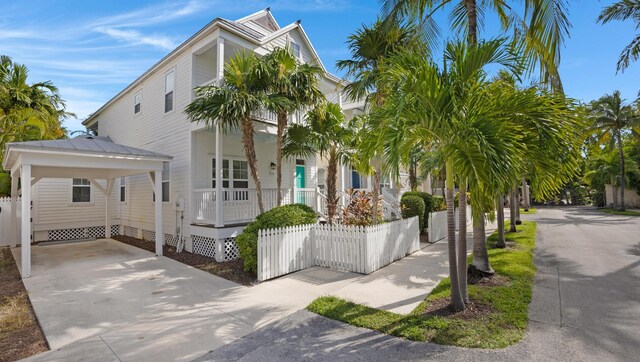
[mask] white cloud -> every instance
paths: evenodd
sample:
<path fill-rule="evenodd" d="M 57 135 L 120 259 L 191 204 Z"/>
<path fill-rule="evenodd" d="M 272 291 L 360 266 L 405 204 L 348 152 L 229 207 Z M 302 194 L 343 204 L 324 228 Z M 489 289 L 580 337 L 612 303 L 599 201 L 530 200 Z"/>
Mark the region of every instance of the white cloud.
<path fill-rule="evenodd" d="M 114 28 L 108 28 L 100 27 L 95 29 L 96 31 L 110 36 L 115 39 L 125 42 L 132 45 L 138 45 L 145 44 L 168 50 L 175 49 L 176 45 L 169 37 L 156 35 L 145 35 L 135 30 L 122 30 Z"/>
<path fill-rule="evenodd" d="M 175 4 L 171 3 L 158 6 L 153 6 L 113 16 L 101 18 L 94 21 L 89 26 L 95 28 L 105 27 L 110 28 L 125 28 L 149 26 L 167 22 L 193 14 L 205 7 L 205 5 L 202 1 L 192 0 L 186 3 L 181 3 Z"/>

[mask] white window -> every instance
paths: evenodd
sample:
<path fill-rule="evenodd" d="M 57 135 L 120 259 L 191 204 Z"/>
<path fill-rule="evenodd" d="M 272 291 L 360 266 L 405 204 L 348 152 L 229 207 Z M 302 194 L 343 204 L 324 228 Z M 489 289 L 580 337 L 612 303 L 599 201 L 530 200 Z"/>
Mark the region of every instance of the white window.
<path fill-rule="evenodd" d="M 126 202 L 126 179 L 125 177 L 121 177 L 120 180 L 120 202 Z"/>
<path fill-rule="evenodd" d="M 169 202 L 170 200 L 170 163 L 166 161 L 164 163 L 163 161 L 162 180 L 162 201 L 165 202 Z"/>
<path fill-rule="evenodd" d="M 140 113 L 141 109 L 142 93 L 140 92 L 139 92 L 135 94 L 134 99 L 134 114 Z"/>
<path fill-rule="evenodd" d="M 301 58 L 301 50 L 300 45 L 292 41 L 290 43 L 292 52 L 295 57 L 299 59 Z"/>
<path fill-rule="evenodd" d="M 91 203 L 91 186 L 89 180 L 83 179 L 74 178 L 72 181 L 72 203 Z"/>
<path fill-rule="evenodd" d="M 248 191 L 246 191 L 249 187 L 249 178 L 248 165 L 247 161 L 241 160 L 236 160 L 222 159 L 222 187 L 225 189 L 233 189 L 230 196 L 227 190 L 224 195 L 225 200 L 238 200 L 248 200 Z M 212 157 L 212 187 L 215 188 L 217 179 L 216 164 L 216 159 Z"/>
<path fill-rule="evenodd" d="M 163 164 L 163 169 L 161 175 L 162 202 L 170 202 L 170 164 L 166 160 Z M 155 192 L 153 192 L 153 200 L 155 203 Z"/>
<path fill-rule="evenodd" d="M 175 72 L 171 71 L 165 75 L 165 86 L 164 105 L 164 109 L 165 113 L 172 111 L 174 106 L 174 99 L 175 77 Z"/>

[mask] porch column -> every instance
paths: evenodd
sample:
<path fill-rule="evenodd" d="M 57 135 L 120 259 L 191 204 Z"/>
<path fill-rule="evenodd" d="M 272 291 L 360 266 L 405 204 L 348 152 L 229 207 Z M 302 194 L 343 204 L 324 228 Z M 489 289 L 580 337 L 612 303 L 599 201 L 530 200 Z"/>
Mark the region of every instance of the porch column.
<path fill-rule="evenodd" d="M 372 177 L 373 176 L 369 175 L 367 177 L 367 189 L 370 191 L 374 190 L 373 189 L 372 181 Z"/>
<path fill-rule="evenodd" d="M 224 212 L 223 207 L 224 203 L 223 188 L 223 148 L 222 131 L 220 121 L 217 120 L 215 130 L 215 146 L 216 168 L 216 176 L 215 199 L 215 213 L 216 217 L 215 222 L 216 227 L 224 227 Z"/>
<path fill-rule="evenodd" d="M 22 164 L 21 167 L 20 176 L 22 188 L 22 208 L 21 231 L 21 246 L 22 278 L 29 278 L 31 273 L 30 269 L 31 263 L 31 164 Z"/>
<path fill-rule="evenodd" d="M 389 178 L 389 187 L 390 189 L 394 189 L 394 181 L 390 172 L 388 176 Z"/>
<path fill-rule="evenodd" d="M 163 256 L 163 241 L 164 237 L 162 223 L 162 178 L 161 171 L 154 171 L 154 181 L 155 203 L 155 242 L 156 256 Z"/>
<path fill-rule="evenodd" d="M 111 192 L 112 192 L 113 185 L 114 183 L 114 179 L 107 179 L 107 186 L 105 194 L 105 238 L 111 238 L 110 211 L 109 205 Z"/>
<path fill-rule="evenodd" d="M 18 226 L 17 219 L 18 221 L 17 213 L 18 181 L 19 179 L 17 174 L 11 174 L 11 207 L 10 211 L 11 215 L 11 232 L 10 247 L 15 248 L 17 244 L 18 240 Z"/>

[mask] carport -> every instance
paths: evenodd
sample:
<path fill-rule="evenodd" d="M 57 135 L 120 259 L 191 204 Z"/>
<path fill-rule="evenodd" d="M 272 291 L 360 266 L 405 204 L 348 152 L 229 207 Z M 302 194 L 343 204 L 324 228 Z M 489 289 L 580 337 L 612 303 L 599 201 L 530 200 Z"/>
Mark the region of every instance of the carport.
<path fill-rule="evenodd" d="M 140 174 L 148 174 L 155 194 L 161 195 L 163 163 L 172 160 L 171 156 L 114 143 L 109 137 L 84 136 L 71 139 L 21 142 L 7 144 L 2 168 L 10 172 L 12 180 L 11 197 L 12 227 L 12 247 L 15 247 L 20 234 L 22 278 L 30 278 L 31 260 L 31 187 L 44 178 L 75 178 L 88 179 L 92 185 L 106 196 L 110 197 L 116 178 Z M 155 215 L 155 245 L 156 255 L 161 256 L 164 242 L 164 235 L 162 229 L 162 198 L 157 196 L 154 203 Z M 105 202 L 105 238 L 111 238 L 109 214 L 109 202 Z M 21 193 L 21 222 L 18 226 L 17 212 L 17 198 Z M 99 184 L 96 180 L 106 180 L 106 187 Z"/>

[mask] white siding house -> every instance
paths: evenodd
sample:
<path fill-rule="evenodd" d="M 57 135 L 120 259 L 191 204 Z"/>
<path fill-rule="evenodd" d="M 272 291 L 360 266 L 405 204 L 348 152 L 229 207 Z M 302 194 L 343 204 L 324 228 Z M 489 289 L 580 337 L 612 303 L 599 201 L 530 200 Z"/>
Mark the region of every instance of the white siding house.
<path fill-rule="evenodd" d="M 162 153 L 174 157 L 163 172 L 163 230 L 166 242 L 175 244 L 180 235 L 184 236 L 187 250 L 215 257 L 219 260 L 233 258 L 237 252 L 233 239 L 258 213 L 253 182 L 246 165 L 240 135 L 233 130 L 225 133 L 188 121 L 184 109 L 194 98 L 194 87 L 216 81 L 221 77 L 224 63 L 240 51 L 252 51 L 259 55 L 266 54 L 276 47 L 290 46 L 302 61 L 324 67 L 299 21 L 281 28 L 267 8 L 234 22 L 218 17 L 153 66 L 84 121 L 84 126 L 102 136 L 108 136 L 116 143 Z M 100 236 L 99 226 L 104 224 L 105 196 L 83 180 L 45 179 L 34 185 L 33 229 L 35 241 L 72 239 Z M 111 223 L 117 233 L 154 240 L 154 194 L 150 191 L 148 175 L 122 177 L 108 201 Z M 312 158 L 285 160 L 283 167 L 284 202 L 303 202 L 321 212 L 318 193 L 318 159 Z M 255 116 L 256 136 L 256 152 L 266 208 L 274 208 L 276 201 L 276 182 L 274 166 L 276 161 L 275 116 L 265 112 Z M 340 79 L 328 73 L 321 81 L 321 88 L 329 100 L 339 100 Z M 224 195 L 222 202 L 216 204 L 216 191 Z M 214 167 L 222 165 L 224 175 Z M 299 121 L 296 116 L 292 116 L 291 122 Z M 353 108 L 362 105 L 354 102 Z"/>

